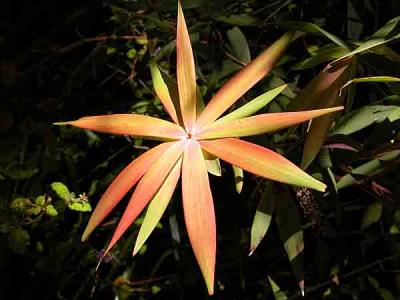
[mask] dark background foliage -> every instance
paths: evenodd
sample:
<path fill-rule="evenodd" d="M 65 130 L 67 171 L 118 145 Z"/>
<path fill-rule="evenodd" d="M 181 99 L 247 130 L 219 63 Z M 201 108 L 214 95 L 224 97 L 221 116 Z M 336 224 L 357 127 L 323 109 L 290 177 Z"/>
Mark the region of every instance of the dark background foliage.
<path fill-rule="evenodd" d="M 125 165 L 155 143 L 129 137 L 111 136 L 70 128 L 57 128 L 51 123 L 96 114 L 135 112 L 166 117 L 152 87 L 148 63 L 153 58 L 166 70 L 174 74 L 175 55 L 174 48 L 176 1 L 113 0 L 95 1 L 3 1 L 0 11 L 0 222 L 0 266 L 2 274 L 0 296 L 4 299 L 109 299 L 171 299 L 204 299 L 208 297 L 185 232 L 179 191 L 174 197 L 161 223 L 137 257 L 130 256 L 140 221 L 136 222 L 96 272 L 96 264 L 124 208 L 121 204 L 87 242 L 81 244 L 80 237 L 89 216 L 90 205 L 94 206 L 111 181 Z M 359 152 L 333 150 L 328 160 L 320 157 L 308 170 L 329 184 L 329 194 L 323 196 L 317 193 L 309 199 L 295 196 L 295 190 L 273 187 L 278 210 L 267 234 L 253 255 L 249 256 L 251 226 L 259 200 L 270 197 L 268 182 L 246 173 L 242 194 L 236 194 L 232 172 L 228 165 L 223 164 L 223 177 L 211 177 L 217 221 L 216 299 L 301 299 L 298 281 L 305 279 L 307 299 L 396 299 L 400 296 L 399 255 L 400 245 L 399 236 L 400 228 L 398 158 L 380 164 L 376 174 L 365 173 L 356 178 L 360 183 L 335 191 L 335 181 L 328 175 L 333 173 L 337 179 L 359 166 L 390 150 L 400 149 L 399 121 L 388 121 L 386 114 L 378 123 L 373 113 L 360 119 L 371 123 L 350 133 L 337 136 L 335 142 L 353 145 Z M 277 0 L 219 1 L 189 0 L 183 3 L 196 58 L 198 83 L 206 101 L 224 81 L 246 62 L 237 50 L 248 47 L 253 58 L 285 31 L 287 21 L 304 21 L 316 24 L 353 45 L 368 38 L 389 20 L 400 15 L 400 2 L 396 0 L 331 0 L 323 1 Z M 272 112 L 282 111 L 295 96 L 317 73 L 324 64 L 302 69 L 295 66 L 332 42 L 323 35 L 307 34 L 295 42 L 275 71 L 243 97 L 241 104 L 284 82 L 290 83 L 288 91 L 264 110 Z M 398 106 L 400 93 L 399 85 L 370 83 L 357 86 L 353 100 L 340 124 L 345 124 L 350 113 L 372 105 Z M 256 138 L 256 142 L 279 151 L 296 163 L 300 161 L 306 126 Z M 393 52 L 390 60 L 376 52 L 361 56 L 356 77 L 379 75 L 400 76 L 400 59 Z M 285 224 L 302 227 L 304 235 L 305 250 L 290 263 L 284 245 Z M 244 35 L 245 42 L 231 31 L 236 25 Z M 282 291 L 274 290 L 269 279 L 273 279 Z M 389 46 L 398 53 L 396 42 Z"/>

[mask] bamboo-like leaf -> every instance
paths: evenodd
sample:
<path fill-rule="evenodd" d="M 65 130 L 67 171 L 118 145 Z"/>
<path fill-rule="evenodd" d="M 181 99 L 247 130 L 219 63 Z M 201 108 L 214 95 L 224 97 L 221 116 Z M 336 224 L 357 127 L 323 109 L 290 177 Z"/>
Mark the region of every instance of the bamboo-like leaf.
<path fill-rule="evenodd" d="M 238 137 L 254 135 L 275 131 L 279 129 L 285 128 L 308 120 L 343 109 L 342 105 L 341 107 L 337 107 L 324 109 L 296 112 L 275 113 L 263 114 L 245 118 L 220 122 L 216 122 L 206 127 L 196 135 L 200 139 L 210 139 L 230 137 Z"/>
<path fill-rule="evenodd" d="M 338 190 L 349 186 L 358 182 L 356 178 L 354 178 L 358 175 L 365 176 L 371 176 L 383 170 L 383 166 L 382 162 L 389 161 L 398 158 L 400 154 L 400 150 L 394 150 L 381 155 L 377 158 L 361 165 L 358 167 L 353 169 L 351 173 L 344 175 L 337 183 L 337 188 Z"/>
<path fill-rule="evenodd" d="M 321 191 L 325 191 L 326 185 L 310 176 L 288 160 L 282 156 L 270 150 L 248 142 L 232 138 L 226 138 L 224 139 L 199 141 L 202 148 L 214 155 L 230 163 L 256 175 L 277 181 L 294 185 L 307 187 Z"/>
<path fill-rule="evenodd" d="M 296 30 L 305 31 L 303 32 L 310 33 L 319 34 L 324 36 L 329 39 L 337 45 L 343 48 L 348 48 L 347 44 L 342 40 L 338 37 L 328 32 L 317 25 L 313 23 L 296 21 L 288 21 L 286 22 L 282 22 L 281 25 L 289 29 Z"/>
<path fill-rule="evenodd" d="M 259 202 L 253 221 L 251 229 L 251 233 L 250 256 L 254 252 L 261 241 L 267 232 L 272 220 L 272 215 L 274 208 L 274 194 L 272 190 L 272 183 L 268 183 L 268 185 L 265 190 Z"/>
<path fill-rule="evenodd" d="M 297 111 L 307 109 L 311 109 L 329 107 L 337 105 L 341 105 L 345 96 L 343 93 L 341 96 L 339 92 L 341 87 L 348 79 L 350 75 L 350 68 L 354 66 L 350 64 L 351 60 L 336 69 L 322 70 L 297 96 L 289 105 L 288 110 L 293 110 Z M 304 147 L 302 159 L 302 168 L 305 169 L 310 165 L 317 155 L 333 122 L 333 115 L 327 115 L 314 119 L 312 122 L 308 133 L 306 137 Z"/>
<path fill-rule="evenodd" d="M 193 140 L 190 143 L 184 153 L 182 168 L 182 187 L 184 216 L 191 244 L 207 286 L 209 294 L 213 294 L 214 288 L 215 257 L 216 255 L 216 227 L 213 203 L 206 166 L 201 149 L 197 141 Z"/>
<path fill-rule="evenodd" d="M 120 221 L 108 246 L 103 256 L 104 257 L 136 219 L 147 204 L 156 194 L 167 176 L 182 154 L 187 145 L 187 140 L 183 140 L 175 143 L 163 153 L 163 154 L 149 169 L 139 182 Z"/>
<path fill-rule="evenodd" d="M 286 33 L 278 40 L 245 67 L 237 73 L 227 82 L 223 86 L 210 101 L 203 112 L 199 117 L 196 123 L 197 128 L 201 128 L 206 125 L 214 121 L 223 113 L 256 83 L 267 74 L 283 55 L 293 38 L 293 33 Z"/>
<path fill-rule="evenodd" d="M 243 169 L 240 168 L 233 165 L 232 165 L 234 176 L 236 190 L 238 194 L 240 194 L 242 190 L 243 186 L 243 180 L 244 178 Z"/>
<path fill-rule="evenodd" d="M 70 125 L 81 128 L 106 133 L 128 135 L 158 140 L 178 140 L 186 136 L 185 131 L 179 126 L 173 123 L 160 119 L 148 116 L 133 114 L 114 114 L 110 115 L 106 115 L 83 117 L 77 120 L 72 121 L 53 123 L 56 125 Z"/>
<path fill-rule="evenodd" d="M 180 1 L 178 1 L 178 9 L 177 32 L 176 44 L 177 58 L 177 78 L 181 111 L 183 120 L 186 130 L 191 131 L 196 119 L 196 105 L 197 99 L 196 90 L 197 86 L 196 84 L 195 67 L 191 44 L 187 28 Z"/>
<path fill-rule="evenodd" d="M 170 147 L 175 143 L 172 142 L 161 144 L 154 148 L 144 153 L 133 161 L 118 175 L 104 193 L 91 216 L 86 228 L 82 236 L 82 241 L 85 241 L 91 233 L 104 219 L 126 194 L 139 180 L 155 161 Z"/>
<path fill-rule="evenodd" d="M 157 225 L 166 209 L 175 189 L 180 176 L 182 156 L 176 163 L 170 172 L 162 185 L 150 203 L 147 210 L 137 238 L 133 252 L 133 256 L 139 251 Z"/>
<path fill-rule="evenodd" d="M 320 64 L 328 62 L 343 56 L 350 52 L 351 51 L 347 49 L 340 46 L 330 45 L 327 47 L 321 48 L 314 56 L 307 58 L 293 66 L 293 70 L 302 70 L 314 67 Z"/>
<path fill-rule="evenodd" d="M 400 82 L 400 78 L 395 77 L 391 76 L 370 76 L 372 77 L 367 77 L 355 78 L 349 81 L 341 87 L 341 91 L 342 90 L 348 86 L 353 83 L 357 83 L 374 82 Z"/>
<path fill-rule="evenodd" d="M 333 67 L 340 62 L 340 61 L 349 57 L 371 49 L 378 46 L 383 45 L 392 41 L 400 38 L 400 33 L 395 30 L 400 20 L 400 17 L 396 17 L 388 22 L 379 30 L 375 34 L 371 36 L 371 38 L 360 45 L 354 50 L 330 63 L 329 66 Z"/>
<path fill-rule="evenodd" d="M 281 86 L 267 92 L 261 95 L 254 99 L 232 112 L 222 117 L 214 122 L 220 122 L 242 118 L 247 117 L 252 115 L 264 107 L 283 91 L 287 86 L 286 84 Z"/>
<path fill-rule="evenodd" d="M 165 109 L 169 114 L 174 122 L 179 125 L 179 122 L 175 108 L 167 85 L 164 81 L 163 77 L 159 69 L 155 63 L 151 61 L 149 65 L 151 72 L 153 85 L 156 93 L 157 95 L 160 99 Z"/>

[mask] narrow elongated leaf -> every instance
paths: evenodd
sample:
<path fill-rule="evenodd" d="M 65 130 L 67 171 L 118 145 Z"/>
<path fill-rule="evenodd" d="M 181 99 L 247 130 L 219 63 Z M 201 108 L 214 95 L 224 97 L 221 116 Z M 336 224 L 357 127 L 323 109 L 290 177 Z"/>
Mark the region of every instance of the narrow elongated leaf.
<path fill-rule="evenodd" d="M 270 276 L 268 276 L 269 284 L 270 282 L 271 286 L 274 297 L 275 300 L 287 300 L 288 298 L 278 285 L 274 282 Z"/>
<path fill-rule="evenodd" d="M 342 40 L 338 37 L 328 32 L 317 25 L 313 23 L 296 21 L 286 21 L 288 22 L 283 22 L 280 24 L 284 27 L 291 29 L 303 31 L 307 33 L 313 33 L 322 35 L 329 39 L 333 42 L 339 46 L 343 48 L 348 48 L 347 44 Z"/>
<path fill-rule="evenodd" d="M 91 233 L 104 219 L 110 212 L 121 200 L 126 194 L 139 180 L 155 161 L 169 148 L 174 144 L 172 142 L 161 144 L 146 152 L 133 161 L 118 175 L 104 193 L 91 216 L 87 226 L 82 236 L 82 241 L 86 240 Z"/>
<path fill-rule="evenodd" d="M 183 120 L 185 127 L 190 132 L 196 119 L 196 104 L 197 100 L 196 89 L 196 84 L 195 67 L 191 44 L 187 28 L 180 1 L 178 1 L 178 9 L 177 32 L 176 44 L 177 58 L 177 78 L 181 111 Z"/>
<path fill-rule="evenodd" d="M 164 80 L 162 75 L 159 69 L 155 63 L 151 62 L 149 65 L 150 67 L 152 78 L 154 88 L 157 95 L 160 99 L 165 109 L 171 117 L 173 121 L 177 124 L 179 124 L 179 123 L 176 111 L 167 85 Z"/>
<path fill-rule="evenodd" d="M 200 139 L 210 139 L 230 137 L 238 137 L 254 135 L 275 131 L 279 129 L 285 128 L 308 120 L 343 109 L 343 107 L 334 107 L 325 109 L 305 111 L 303 112 L 293 112 L 277 113 L 263 114 L 240 119 L 221 122 L 217 122 L 206 127 L 196 135 Z"/>
<path fill-rule="evenodd" d="M 187 140 L 183 140 L 175 143 L 163 153 L 163 154 L 149 169 L 139 182 L 120 221 L 108 246 L 103 256 L 103 258 L 136 219 L 147 204 L 155 195 L 177 161 L 182 154 L 187 144 Z"/>
<path fill-rule="evenodd" d="M 288 110 L 293 110 L 297 111 L 307 109 L 312 109 L 330 107 L 342 104 L 345 94 L 340 95 L 340 87 L 349 79 L 350 73 L 351 60 L 336 68 L 328 70 L 322 70 L 297 96 L 289 105 Z M 302 168 L 305 169 L 310 165 L 317 155 L 333 122 L 333 115 L 326 115 L 315 119 L 311 123 L 311 125 L 306 137 L 302 157 Z"/>
<path fill-rule="evenodd" d="M 312 188 L 321 191 L 325 191 L 326 185 L 310 176 L 288 160 L 282 156 L 270 150 L 248 142 L 232 138 L 224 138 L 226 139 L 212 140 L 206 140 L 200 141 L 202 148 L 220 158 L 253 174 L 277 181 L 290 184 Z"/>
<path fill-rule="evenodd" d="M 243 169 L 240 168 L 233 165 L 232 166 L 234 175 L 235 185 L 236 190 L 238 194 L 240 194 L 242 190 L 243 186 L 243 177 L 244 179 Z"/>
<path fill-rule="evenodd" d="M 175 189 L 180 176 L 181 168 L 182 156 L 177 162 L 154 197 L 151 201 L 149 205 L 147 210 L 137 238 L 133 252 L 133 256 L 137 253 L 146 241 L 159 222 L 169 203 Z"/>
<path fill-rule="evenodd" d="M 222 117 L 214 122 L 219 122 L 237 119 L 247 117 L 252 115 L 264 107 L 283 91 L 287 86 L 286 84 L 281 86 L 267 92 L 261 95 L 247 103 L 241 107 L 230 113 Z"/>
<path fill-rule="evenodd" d="M 257 247 L 266 234 L 271 223 L 273 210 L 274 210 L 274 200 L 275 202 L 274 194 L 272 190 L 272 183 L 268 183 L 268 185 L 265 190 L 259 202 L 253 221 L 251 229 L 251 235 L 250 256 L 254 252 Z"/>
<path fill-rule="evenodd" d="M 368 77 L 356 78 L 349 81 L 344 85 L 342 86 L 341 90 L 353 83 L 357 83 L 374 82 L 400 82 L 400 78 L 395 77 L 391 76 L 370 76 L 372 77 Z"/>
<path fill-rule="evenodd" d="M 343 56 L 350 52 L 351 51 L 347 49 L 340 46 L 329 46 L 331 47 L 321 48 L 314 56 L 307 58 L 293 66 L 294 71 L 295 70 L 302 70 L 314 67 L 320 64 L 328 62 Z"/>
<path fill-rule="evenodd" d="M 383 154 L 376 159 L 370 161 L 361 165 L 358 167 L 353 169 L 351 173 L 344 175 L 337 183 L 337 188 L 338 190 L 349 186 L 353 184 L 357 183 L 356 175 L 371 176 L 383 170 L 383 166 L 382 161 L 390 161 L 397 158 L 400 154 L 400 150 L 395 150 Z"/>
<path fill-rule="evenodd" d="M 388 22 L 379 30 L 375 34 L 371 36 L 371 38 L 360 45 L 354 50 L 330 63 L 330 66 L 334 66 L 342 60 L 346 58 L 360 53 L 371 49 L 378 46 L 383 45 L 392 41 L 400 38 L 400 34 L 398 30 L 396 32 L 396 26 L 398 26 L 398 22 L 400 21 L 400 17 L 396 17 Z"/>
<path fill-rule="evenodd" d="M 278 40 L 245 67 L 238 72 L 227 82 L 223 86 L 211 100 L 208 104 L 205 109 L 196 122 L 196 126 L 200 128 L 214 121 L 223 113 L 256 83 L 267 74 L 283 55 L 293 38 L 293 33 L 286 33 Z"/>
<path fill-rule="evenodd" d="M 210 189 L 208 176 L 206 166 L 201 149 L 197 141 L 192 140 L 184 153 L 182 168 L 182 186 L 183 204 L 185 221 L 192 247 L 204 278 L 210 295 L 213 294 L 214 288 L 215 256 L 216 256 L 216 228 L 214 211 L 212 195 Z"/>
<path fill-rule="evenodd" d="M 185 131 L 179 126 L 173 123 L 160 119 L 148 116 L 133 114 L 114 114 L 112 115 L 105 115 L 84 117 L 74 121 L 54 123 L 56 125 L 70 125 L 81 128 L 106 133 L 128 135 L 158 140 L 177 140 L 186 136 Z"/>

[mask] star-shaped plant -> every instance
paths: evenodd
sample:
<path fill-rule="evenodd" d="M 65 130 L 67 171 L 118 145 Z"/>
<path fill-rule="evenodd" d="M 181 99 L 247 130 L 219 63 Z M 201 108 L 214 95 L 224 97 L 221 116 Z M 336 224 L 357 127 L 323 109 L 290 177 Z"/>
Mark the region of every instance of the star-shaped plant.
<path fill-rule="evenodd" d="M 280 155 L 266 148 L 238 139 L 240 137 L 266 133 L 290 126 L 329 113 L 342 109 L 342 107 L 296 112 L 262 114 L 250 117 L 271 99 L 271 95 L 264 94 L 236 110 L 220 118 L 222 114 L 256 83 L 269 72 L 285 51 L 294 36 L 290 33 L 285 34 L 254 60 L 241 70 L 232 78 L 215 94 L 205 108 L 198 99 L 194 62 L 190 40 L 181 6 L 178 1 L 177 36 L 176 40 L 177 62 L 177 89 L 173 82 L 166 82 L 173 88 L 169 90 L 160 71 L 155 65 L 151 66 L 154 85 L 157 95 L 174 123 L 149 116 L 133 114 L 118 114 L 84 117 L 74 121 L 55 123 L 59 125 L 72 125 L 76 127 L 107 133 L 136 136 L 144 139 L 159 140 L 164 142 L 144 153 L 128 165 L 116 178 L 108 188 L 97 205 L 82 236 L 82 241 L 86 239 L 137 182 L 136 188 L 105 252 L 110 250 L 144 209 L 149 204 L 135 244 L 133 254 L 137 253 L 159 221 L 169 202 L 181 175 L 183 207 L 186 226 L 194 253 L 206 283 L 209 294 L 213 294 L 216 250 L 216 228 L 213 201 L 209 183 L 206 160 L 218 158 L 254 174 L 273 180 L 294 185 L 307 187 L 323 192 L 326 186 L 309 175 Z"/>

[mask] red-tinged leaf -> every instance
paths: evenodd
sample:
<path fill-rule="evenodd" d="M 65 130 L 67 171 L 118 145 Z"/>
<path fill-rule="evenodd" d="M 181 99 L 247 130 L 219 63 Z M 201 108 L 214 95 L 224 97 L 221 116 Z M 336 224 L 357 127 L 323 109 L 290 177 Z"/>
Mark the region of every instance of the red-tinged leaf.
<path fill-rule="evenodd" d="M 181 140 L 183 141 L 176 142 L 169 148 L 162 155 L 149 169 L 139 182 L 120 221 L 108 246 L 103 256 L 104 257 L 129 227 L 136 219 L 150 200 L 153 198 L 177 161 L 182 154 L 187 144 L 187 140 Z"/>
<path fill-rule="evenodd" d="M 256 175 L 277 181 L 294 185 L 308 187 L 320 191 L 325 191 L 326 185 L 309 175 L 285 158 L 277 153 L 257 145 L 237 139 L 230 138 L 225 139 L 211 140 L 205 140 L 199 141 L 202 148 L 214 155 L 230 163 Z"/>
<path fill-rule="evenodd" d="M 158 67 L 155 63 L 151 62 L 149 65 L 150 67 L 152 78 L 154 88 L 156 93 L 159 98 L 165 109 L 171 117 L 173 121 L 177 124 L 179 124 L 179 122 L 173 101 L 170 95 L 170 92 L 167 85 L 164 80 L 162 75 Z"/>
<path fill-rule="evenodd" d="M 197 87 L 196 84 L 195 67 L 191 44 L 190 39 L 182 9 L 180 1 L 178 1 L 178 9 L 177 32 L 176 44 L 177 58 L 177 79 L 181 111 L 183 120 L 186 130 L 191 131 L 196 119 L 196 106 L 197 98 L 196 91 Z"/>
<path fill-rule="evenodd" d="M 237 73 L 226 83 L 223 86 L 210 101 L 203 112 L 199 117 L 196 123 L 196 127 L 200 128 L 216 120 L 222 114 L 244 94 L 261 79 L 270 72 L 273 67 L 279 60 L 285 52 L 293 37 L 293 33 L 286 33 L 278 40 L 245 67 Z"/>
<path fill-rule="evenodd" d="M 114 180 L 101 198 L 94 211 L 82 236 L 82 241 L 86 240 L 91 233 L 104 219 L 126 194 L 139 180 L 150 167 L 166 150 L 174 144 L 174 142 L 170 142 L 161 144 L 146 152 L 137 158 L 126 167 Z"/>
<path fill-rule="evenodd" d="M 184 215 L 190 241 L 204 278 L 210 295 L 213 294 L 214 288 L 215 256 L 216 258 L 216 228 L 214 211 L 212 195 L 210 189 L 206 165 L 201 149 L 197 141 L 192 140 L 184 153 L 182 168 L 182 187 Z"/>
<path fill-rule="evenodd" d="M 64 122 L 55 123 L 55 125 L 70 125 L 81 128 L 101 132 L 115 134 L 129 135 L 158 140 L 179 140 L 187 135 L 181 127 L 173 123 L 160 119 L 148 116 L 133 114 L 113 114 L 111 115 L 106 115 L 83 117 L 77 120 Z"/>
<path fill-rule="evenodd" d="M 311 119 L 343 109 L 343 107 L 336 107 L 332 108 L 299 112 L 271 113 L 258 115 L 241 119 L 216 122 L 207 126 L 195 135 L 199 139 L 210 139 L 230 137 L 237 137 L 255 135 L 274 131 L 294 125 Z"/>
<path fill-rule="evenodd" d="M 137 253 L 146 241 L 159 222 L 169 203 L 175 189 L 180 176 L 181 168 L 182 156 L 176 163 L 162 185 L 157 193 L 151 201 L 148 207 L 135 244 L 133 255 Z"/>
<path fill-rule="evenodd" d="M 307 109 L 323 108 L 337 105 L 341 105 L 345 96 L 344 94 L 340 95 L 340 89 L 345 82 L 349 79 L 351 72 L 351 68 L 349 68 L 353 59 L 350 58 L 341 65 L 328 70 L 322 70 L 298 95 L 289 105 L 288 110 L 295 110 L 297 111 Z M 305 142 L 302 159 L 302 168 L 305 169 L 310 165 L 317 155 L 320 149 L 323 144 L 324 140 L 330 129 L 334 118 L 330 115 L 328 116 L 324 116 L 313 120 L 308 133 L 306 137 Z"/>

